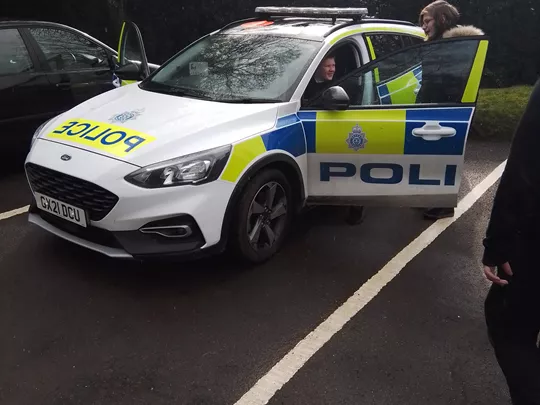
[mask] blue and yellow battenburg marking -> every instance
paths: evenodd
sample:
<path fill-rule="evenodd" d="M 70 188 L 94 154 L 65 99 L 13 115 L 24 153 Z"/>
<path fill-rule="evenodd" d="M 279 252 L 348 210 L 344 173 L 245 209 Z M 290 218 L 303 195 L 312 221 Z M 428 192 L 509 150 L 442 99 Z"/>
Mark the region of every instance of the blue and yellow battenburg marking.
<path fill-rule="evenodd" d="M 382 105 L 413 105 L 416 103 L 417 95 L 422 83 L 422 66 L 418 65 L 399 76 L 390 80 L 385 81 L 384 83 L 377 86 L 377 90 L 380 101 Z"/>
<path fill-rule="evenodd" d="M 271 131 L 265 134 L 256 136 L 234 145 L 232 153 L 228 163 L 220 179 L 232 182 L 236 182 L 244 170 L 254 159 L 268 151 L 277 150 L 282 150 L 287 152 L 296 158 L 305 154 L 307 150 L 303 127 L 302 123 L 296 114 L 292 114 L 278 119 L 275 128 Z"/>
<path fill-rule="evenodd" d="M 303 123 L 306 139 L 308 153 L 337 154 L 400 155 L 462 155 L 465 147 L 466 137 L 472 116 L 473 107 L 453 108 L 443 108 L 439 108 L 338 111 L 312 112 L 299 112 L 298 116 Z M 423 127 L 426 123 L 432 121 L 439 122 L 441 126 L 451 127 L 456 130 L 455 136 L 437 141 L 427 141 L 412 134 L 413 129 Z M 351 133 L 357 125 L 365 135 L 365 143 L 362 148 L 353 148 L 350 144 Z"/>
<path fill-rule="evenodd" d="M 65 122 L 54 129 L 46 135 L 46 138 L 58 139 L 83 145 L 106 152 L 117 157 L 125 157 L 147 144 L 153 142 L 155 138 L 144 133 L 123 127 L 106 123 L 79 119 L 73 119 Z"/>
<path fill-rule="evenodd" d="M 332 154 L 404 155 L 463 155 L 467 135 L 473 111 L 473 107 L 453 108 L 439 108 L 336 111 L 326 111 L 314 112 L 306 111 L 280 118 L 272 131 L 250 138 L 235 145 L 228 163 L 221 177 L 222 180 L 235 182 L 254 159 L 268 151 L 283 150 L 296 157 L 309 153 Z M 450 127 L 456 130 L 455 136 L 437 141 L 428 141 L 413 135 L 413 130 L 434 121 L 439 122 L 441 126 Z"/>

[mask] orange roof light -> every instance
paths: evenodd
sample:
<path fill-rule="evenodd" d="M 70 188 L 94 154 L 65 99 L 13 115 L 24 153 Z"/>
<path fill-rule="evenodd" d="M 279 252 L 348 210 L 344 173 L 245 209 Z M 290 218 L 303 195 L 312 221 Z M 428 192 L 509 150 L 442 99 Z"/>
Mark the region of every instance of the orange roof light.
<path fill-rule="evenodd" d="M 274 24 L 274 22 L 272 21 L 268 21 L 264 20 L 262 21 L 254 21 L 242 24 L 241 27 L 244 28 L 252 28 L 268 26 Z"/>

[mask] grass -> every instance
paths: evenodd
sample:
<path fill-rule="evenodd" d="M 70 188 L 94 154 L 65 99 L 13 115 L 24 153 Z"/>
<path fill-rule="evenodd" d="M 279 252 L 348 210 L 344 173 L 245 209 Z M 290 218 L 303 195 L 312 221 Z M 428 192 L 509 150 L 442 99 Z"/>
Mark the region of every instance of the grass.
<path fill-rule="evenodd" d="M 477 107 L 471 135 L 479 138 L 503 140 L 511 140 L 515 130 L 530 96 L 532 90 L 532 86 L 516 86 L 514 87 L 495 89 L 481 89 L 479 93 Z"/>

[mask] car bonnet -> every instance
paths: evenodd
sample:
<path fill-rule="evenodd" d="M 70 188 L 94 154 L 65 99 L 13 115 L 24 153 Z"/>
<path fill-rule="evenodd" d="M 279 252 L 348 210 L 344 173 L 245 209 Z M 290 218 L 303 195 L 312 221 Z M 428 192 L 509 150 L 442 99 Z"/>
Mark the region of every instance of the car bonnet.
<path fill-rule="evenodd" d="M 187 154 L 237 142 L 250 136 L 270 130 L 276 123 L 278 104 L 230 104 L 161 94 L 141 90 L 135 83 L 100 95 L 85 102 L 58 117 L 48 125 L 38 138 L 68 145 L 127 162 L 141 167 Z"/>

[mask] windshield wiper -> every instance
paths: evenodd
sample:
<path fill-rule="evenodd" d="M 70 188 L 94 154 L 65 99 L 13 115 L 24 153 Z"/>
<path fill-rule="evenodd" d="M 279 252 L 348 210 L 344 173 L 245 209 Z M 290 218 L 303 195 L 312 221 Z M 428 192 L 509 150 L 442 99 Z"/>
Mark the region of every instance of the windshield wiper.
<path fill-rule="evenodd" d="M 191 97 L 210 101 L 228 103 L 244 104 L 255 103 L 281 103 L 281 100 L 266 98 L 256 98 L 244 97 L 227 99 L 227 98 L 212 97 L 201 92 L 193 89 L 172 86 L 163 83 L 149 82 L 141 86 L 142 89 L 158 92 L 171 95 Z"/>
<path fill-rule="evenodd" d="M 169 94 L 179 96 L 183 96 L 190 97 L 207 100 L 212 100 L 214 99 L 200 92 L 195 91 L 190 89 L 181 88 L 177 88 L 171 87 L 170 89 L 166 90 Z"/>
<path fill-rule="evenodd" d="M 145 90 L 159 92 L 165 94 L 177 96 L 181 97 L 183 96 L 190 97 L 207 100 L 212 100 L 214 99 L 201 93 L 190 89 L 176 87 L 160 83 L 150 82 L 141 87 L 141 88 Z"/>
<path fill-rule="evenodd" d="M 239 98 L 237 99 L 216 99 L 215 101 L 227 103 L 237 103 L 241 104 L 258 103 L 280 103 L 283 101 L 275 99 L 255 98 Z"/>

